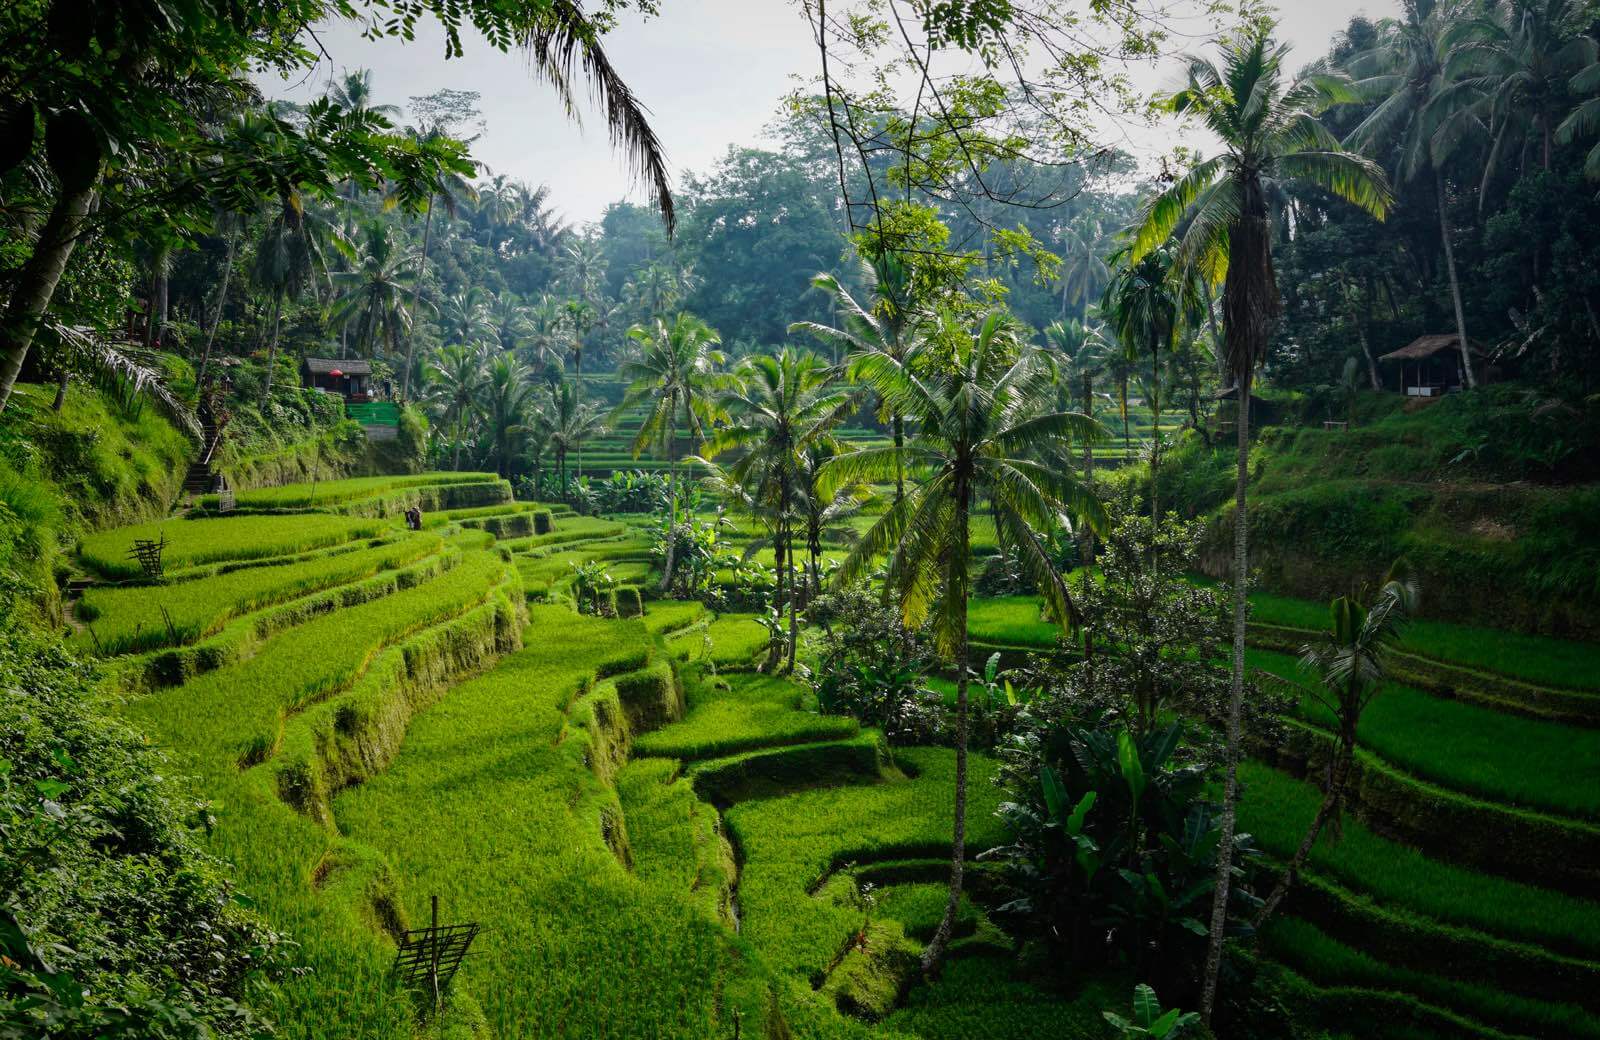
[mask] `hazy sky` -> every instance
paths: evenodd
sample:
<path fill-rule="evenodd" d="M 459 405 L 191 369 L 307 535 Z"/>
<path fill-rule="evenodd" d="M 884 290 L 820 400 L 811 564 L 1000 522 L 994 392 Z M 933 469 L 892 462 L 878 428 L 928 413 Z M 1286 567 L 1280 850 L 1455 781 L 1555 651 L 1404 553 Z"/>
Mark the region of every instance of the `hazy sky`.
<path fill-rule="evenodd" d="M 773 117 L 781 97 L 815 74 L 818 56 L 807 24 L 791 0 L 662 0 L 662 16 L 646 21 L 629 19 L 606 38 L 606 47 L 614 63 L 651 111 L 676 175 L 707 171 L 730 144 L 761 144 L 761 129 Z M 295 82 L 262 84 L 269 94 L 304 101 L 324 91 L 330 78 L 349 68 L 372 68 L 379 101 L 404 105 L 407 98 L 447 88 L 480 91 L 486 129 L 472 151 L 492 172 L 551 186 L 554 205 L 569 221 L 596 220 L 607 204 L 625 196 L 639 199 L 606 139 L 603 123 L 589 114 L 582 129 L 569 123 L 547 87 L 532 78 L 523 59 L 467 40 L 463 59 L 444 60 L 442 35 L 429 24 L 414 43 L 362 40 L 356 28 L 340 25 L 319 34 L 329 56 L 309 78 Z M 1396 0 L 1283 0 L 1281 35 L 1304 61 L 1324 53 L 1330 38 L 1357 12 L 1380 18 L 1396 11 Z M 1164 85 L 1176 75 L 1175 67 L 1138 73 L 1147 87 Z M 1151 141 L 1152 149 L 1171 140 Z"/>

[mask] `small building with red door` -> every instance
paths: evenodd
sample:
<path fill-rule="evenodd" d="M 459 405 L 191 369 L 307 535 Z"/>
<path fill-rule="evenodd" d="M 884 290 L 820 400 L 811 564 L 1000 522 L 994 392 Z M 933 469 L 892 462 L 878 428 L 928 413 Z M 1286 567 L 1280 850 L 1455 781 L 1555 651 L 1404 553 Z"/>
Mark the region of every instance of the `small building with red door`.
<path fill-rule="evenodd" d="M 306 357 L 301 366 L 302 386 L 340 395 L 346 402 L 365 402 L 371 400 L 371 363 L 365 360 L 357 359 L 338 360 L 334 359 Z"/>

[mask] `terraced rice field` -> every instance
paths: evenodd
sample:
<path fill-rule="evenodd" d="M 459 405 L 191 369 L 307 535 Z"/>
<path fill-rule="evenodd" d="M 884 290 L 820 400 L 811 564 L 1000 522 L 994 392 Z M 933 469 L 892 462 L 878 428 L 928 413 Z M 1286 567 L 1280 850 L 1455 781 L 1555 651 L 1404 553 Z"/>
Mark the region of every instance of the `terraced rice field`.
<path fill-rule="evenodd" d="M 913 966 L 942 909 L 952 754 L 940 748 L 887 748 L 875 732 L 809 710 L 801 685 L 751 672 L 767 633 L 751 615 L 716 615 L 699 604 L 654 600 L 647 532 L 640 524 L 549 509 L 550 531 L 498 537 L 544 509 L 528 503 L 485 502 L 432 511 L 426 532 L 405 533 L 393 518 L 315 511 L 175 521 L 86 539 L 83 566 L 115 580 L 129 539 L 164 529 L 178 567 L 163 585 L 92 585 L 77 608 L 129 687 L 128 715 L 169 747 L 217 807 L 213 847 L 231 861 L 255 906 L 294 936 L 308 971 L 275 984 L 267 1008 L 289 1038 L 405 1036 L 418 1025 L 417 1003 L 388 975 L 396 935 L 440 896 L 447 920 L 475 920 L 485 928 L 453 991 L 445 1025 L 503 1037 L 756 1035 L 779 1020 L 792 1038 L 1103 1037 L 1100 1009 L 1125 1006 L 1131 980 L 1109 974 L 1062 993 L 1019 974 L 1009 946 L 976 902 L 964 903 L 951 965 L 938 984 L 920 983 Z M 1337 841 L 1323 840 L 1261 950 L 1301 1020 L 1349 1036 L 1595 1036 L 1600 1002 L 1600 802 L 1598 727 L 1507 711 L 1420 680 L 1386 689 L 1363 722 L 1360 775 Z M 1287 856 L 1316 805 L 1322 717 L 1308 707 L 1285 741 L 1246 765 L 1242 822 L 1269 856 Z M 1408 652 L 1497 680 L 1573 690 L 1595 648 L 1422 623 L 1408 633 Z M 973 638 L 984 645 L 1048 649 L 1059 635 L 1030 596 L 974 601 Z M 597 560 L 647 593 L 643 618 L 607 619 L 578 615 L 569 601 L 573 564 Z M 992 759 L 973 756 L 971 851 L 999 842 Z M 1257 596 L 1258 637 L 1275 647 L 1318 607 Z M 420 487 L 496 487 L 491 481 L 352 484 L 318 507 L 398 499 Z M 1255 648 L 1253 667 L 1294 676 L 1292 657 Z"/>

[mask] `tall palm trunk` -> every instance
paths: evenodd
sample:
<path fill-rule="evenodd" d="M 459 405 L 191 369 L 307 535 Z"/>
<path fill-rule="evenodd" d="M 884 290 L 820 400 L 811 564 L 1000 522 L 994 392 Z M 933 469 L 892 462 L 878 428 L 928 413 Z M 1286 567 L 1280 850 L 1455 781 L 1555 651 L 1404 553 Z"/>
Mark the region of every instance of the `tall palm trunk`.
<path fill-rule="evenodd" d="M 677 480 L 675 441 L 675 425 L 668 432 L 667 450 L 669 465 L 669 500 L 667 505 L 666 528 L 666 543 L 664 569 L 660 590 L 663 594 L 670 588 L 675 564 Z"/>
<path fill-rule="evenodd" d="M 97 174 L 80 190 L 63 192 L 56 200 L 28 259 L 20 270 L 0 323 L 0 412 L 5 409 L 31 344 L 79 238 L 81 227 L 92 207 L 99 178 Z"/>
<path fill-rule="evenodd" d="M 1372 285 L 1370 275 L 1366 280 L 1366 295 L 1364 311 L 1359 313 L 1352 300 L 1351 319 L 1356 328 L 1368 372 L 1369 383 L 1372 390 L 1376 392 L 1381 391 L 1383 387 L 1381 375 L 1371 348 L 1369 329 L 1371 319 L 1372 297 Z"/>
<path fill-rule="evenodd" d="M 787 526 L 786 536 L 788 543 L 787 555 L 788 559 L 789 587 L 788 605 L 789 609 L 789 637 L 786 670 L 787 674 L 793 674 L 796 664 L 798 634 L 797 613 L 799 594 L 795 562 L 796 556 L 793 544 L 792 523 Z"/>
<path fill-rule="evenodd" d="M 581 346 L 574 352 L 575 367 L 574 376 L 576 409 L 581 412 L 583 400 L 582 365 L 582 351 Z M 581 436 L 576 441 L 577 458 L 576 463 L 577 476 L 581 479 L 583 472 L 583 440 Z"/>
<path fill-rule="evenodd" d="M 270 341 L 266 372 L 259 404 L 260 410 L 265 414 L 271 393 L 279 335 L 282 297 L 281 292 L 274 292 L 270 326 Z"/>
<path fill-rule="evenodd" d="M 1225 773 L 1220 837 L 1217 852 L 1217 866 L 1207 954 L 1204 970 L 1201 1014 L 1208 1023 L 1214 1006 L 1227 920 L 1234 840 L 1237 826 L 1238 768 L 1241 738 L 1246 622 L 1248 614 L 1248 535 L 1247 500 L 1251 379 L 1248 370 L 1240 377 L 1236 427 L 1237 445 L 1233 554 L 1231 575 L 1233 620 L 1232 669 L 1228 717 L 1226 722 Z"/>
<path fill-rule="evenodd" d="M 1285 867 L 1273 889 L 1259 910 L 1251 925 L 1258 932 L 1281 904 L 1310 854 L 1320 834 L 1335 812 L 1343 796 L 1354 751 L 1355 737 L 1354 726 L 1342 726 L 1329 769 L 1328 786 L 1323 799 L 1302 841 Z"/>
<path fill-rule="evenodd" d="M 949 886 L 945 911 L 937 930 L 925 949 L 921 963 L 923 974 L 932 977 L 939 975 L 946 948 L 952 935 L 963 889 L 967 794 L 969 685 L 969 644 L 967 630 L 967 584 L 964 573 L 970 554 L 969 512 L 971 501 L 971 489 L 964 475 L 958 474 L 956 558 L 950 562 L 950 576 L 945 593 L 956 601 L 958 640 L 956 649 L 957 689 L 955 747 L 955 793 Z"/>
<path fill-rule="evenodd" d="M 217 300 L 210 328 L 208 332 L 196 378 L 196 386 L 204 386 L 211 354 L 220 324 L 226 301 L 240 231 L 236 228 L 228 241 L 222 282 L 219 287 Z"/>
<path fill-rule="evenodd" d="M 1092 419 L 1094 414 L 1093 401 L 1093 376 L 1086 372 L 1081 377 L 1081 390 L 1083 398 L 1085 415 Z M 1083 463 L 1086 484 L 1092 485 L 1094 463 L 1093 444 L 1086 438 L 1083 449 Z M 1094 556 L 1094 532 L 1085 524 L 1082 553 L 1085 563 L 1092 565 Z"/>
<path fill-rule="evenodd" d="M 1473 368 L 1465 321 L 1463 300 L 1456 265 L 1449 219 L 1444 177 L 1442 171 L 1435 167 L 1435 183 L 1442 243 L 1450 285 L 1458 335 L 1458 344 L 1465 382 L 1468 388 L 1476 388 L 1476 378 Z"/>
<path fill-rule="evenodd" d="M 407 324 L 409 328 L 405 368 L 402 378 L 401 403 L 406 403 L 409 399 L 409 391 L 414 359 L 416 340 L 415 324 L 413 320 L 415 312 L 415 302 L 421 294 L 426 271 L 428 252 L 431 239 L 431 225 L 434 212 L 434 195 L 430 193 L 427 213 L 425 218 L 423 242 L 418 264 L 417 284 L 413 292 L 411 302 L 407 310 Z"/>

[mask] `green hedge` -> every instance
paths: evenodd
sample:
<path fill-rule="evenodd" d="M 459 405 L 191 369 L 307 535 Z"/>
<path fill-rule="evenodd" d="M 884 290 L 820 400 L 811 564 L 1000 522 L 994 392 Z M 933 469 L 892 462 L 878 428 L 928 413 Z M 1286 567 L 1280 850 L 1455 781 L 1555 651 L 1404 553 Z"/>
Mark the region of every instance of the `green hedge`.
<path fill-rule="evenodd" d="M 1419 846 L 1430 854 L 1536 884 L 1555 885 L 1579 893 L 1600 890 L 1600 827 L 1473 798 L 1417 779 L 1392 767 L 1373 754 L 1361 751 L 1352 765 L 1348 791 L 1353 801 L 1382 831 Z M 1291 719 L 1278 746 L 1255 748 L 1255 755 L 1300 778 L 1324 776 L 1333 742 L 1331 734 Z"/>

